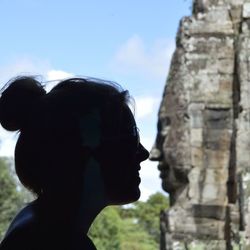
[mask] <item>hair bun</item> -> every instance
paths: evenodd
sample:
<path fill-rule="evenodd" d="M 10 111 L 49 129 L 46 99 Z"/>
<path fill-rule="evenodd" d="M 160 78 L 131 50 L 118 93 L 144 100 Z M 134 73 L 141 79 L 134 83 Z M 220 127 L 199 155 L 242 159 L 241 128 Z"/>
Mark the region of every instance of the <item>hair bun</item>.
<path fill-rule="evenodd" d="M 25 124 L 25 122 L 29 116 L 31 109 L 33 109 L 34 103 L 38 98 L 46 94 L 46 92 L 38 81 L 31 77 L 20 77 L 6 84 L 9 86 L 3 91 L 0 100 L 0 122 L 2 126 L 6 129 L 10 131 L 14 131 L 20 129 L 22 129 Z"/>

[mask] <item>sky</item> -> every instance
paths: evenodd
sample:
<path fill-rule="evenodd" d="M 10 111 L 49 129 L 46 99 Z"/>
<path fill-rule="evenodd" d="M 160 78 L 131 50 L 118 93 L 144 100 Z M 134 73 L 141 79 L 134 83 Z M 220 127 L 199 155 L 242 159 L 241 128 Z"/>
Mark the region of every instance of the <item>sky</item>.
<path fill-rule="evenodd" d="M 149 151 L 152 147 L 156 134 L 157 115 L 172 55 L 175 48 L 175 39 L 180 19 L 184 16 L 190 15 L 191 0 L 129 0 L 123 1 L 107 0 L 103 1 L 97 0 L 0 0 L 0 31 L 1 43 L 0 50 L 0 86 L 6 83 L 9 79 L 18 75 L 37 75 L 44 83 L 49 81 L 47 91 L 60 79 L 75 76 L 94 77 L 117 82 L 124 88 L 128 90 L 135 100 L 136 106 L 135 116 L 140 132 L 141 141 Z M 163 192 L 161 186 L 157 164 L 147 160 L 142 164 L 141 177 L 141 200 L 146 200 L 148 196 L 158 191 Z M 13 156 L 15 143 L 18 136 L 16 133 L 9 133 L 0 128 L 0 156 Z"/>

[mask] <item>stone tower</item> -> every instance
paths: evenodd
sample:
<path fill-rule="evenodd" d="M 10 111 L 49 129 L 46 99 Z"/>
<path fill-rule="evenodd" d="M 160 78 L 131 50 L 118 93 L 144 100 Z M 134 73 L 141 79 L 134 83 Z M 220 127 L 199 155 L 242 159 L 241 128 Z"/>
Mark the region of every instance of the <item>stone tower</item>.
<path fill-rule="evenodd" d="M 161 213 L 161 250 L 184 249 L 248 249 L 250 237 L 250 219 L 248 215 L 250 190 L 250 121 L 250 0 L 193 0 L 192 15 L 181 19 L 176 39 L 176 49 L 173 55 L 171 65 L 158 116 L 158 132 L 155 144 L 151 152 L 150 160 L 159 161 L 158 167 L 161 172 L 162 187 L 170 195 L 170 209 Z"/>

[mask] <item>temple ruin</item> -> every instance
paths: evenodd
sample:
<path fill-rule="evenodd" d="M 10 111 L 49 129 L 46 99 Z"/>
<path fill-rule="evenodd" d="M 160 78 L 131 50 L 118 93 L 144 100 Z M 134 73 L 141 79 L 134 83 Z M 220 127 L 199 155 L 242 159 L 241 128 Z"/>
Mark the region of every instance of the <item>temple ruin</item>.
<path fill-rule="evenodd" d="M 151 160 L 159 161 L 158 167 L 161 172 L 162 184 L 163 189 L 170 195 L 170 209 L 161 213 L 161 250 L 190 249 L 222 250 L 227 249 L 250 249 L 250 126 L 250 0 L 193 0 L 192 15 L 181 19 L 176 39 L 176 49 L 173 55 L 171 65 L 158 115 L 158 131 L 155 144 L 150 155 Z"/>

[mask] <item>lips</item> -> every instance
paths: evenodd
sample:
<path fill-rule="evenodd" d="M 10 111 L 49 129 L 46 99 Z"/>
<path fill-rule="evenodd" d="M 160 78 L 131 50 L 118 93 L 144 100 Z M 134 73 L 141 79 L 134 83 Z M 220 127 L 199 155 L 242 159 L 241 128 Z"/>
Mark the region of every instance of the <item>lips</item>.
<path fill-rule="evenodd" d="M 135 179 L 135 182 L 139 185 L 141 183 L 141 179 L 138 175 Z"/>
<path fill-rule="evenodd" d="M 159 176 L 160 178 L 164 179 L 168 176 L 168 172 L 167 171 L 161 170 L 161 172 Z"/>
<path fill-rule="evenodd" d="M 136 172 L 134 176 L 137 178 L 140 178 L 140 176 L 139 172 Z"/>
<path fill-rule="evenodd" d="M 136 172 L 130 180 L 131 182 L 136 184 L 139 185 L 141 181 L 141 179 L 139 173 L 140 172 Z"/>
<path fill-rule="evenodd" d="M 137 171 L 140 171 L 141 170 L 141 166 L 139 164 L 136 168 Z"/>
<path fill-rule="evenodd" d="M 162 171 L 163 170 L 165 169 L 164 163 L 163 162 L 159 162 L 158 166 L 158 170 Z"/>

